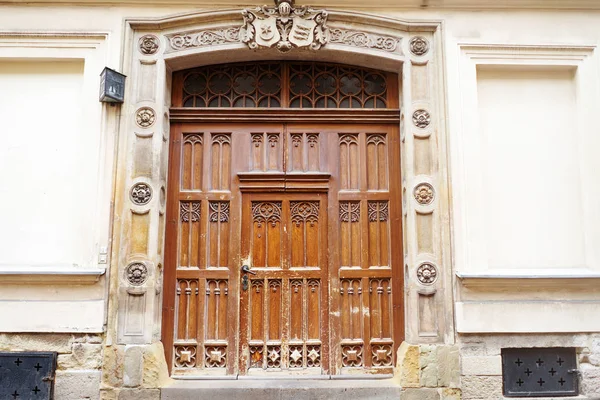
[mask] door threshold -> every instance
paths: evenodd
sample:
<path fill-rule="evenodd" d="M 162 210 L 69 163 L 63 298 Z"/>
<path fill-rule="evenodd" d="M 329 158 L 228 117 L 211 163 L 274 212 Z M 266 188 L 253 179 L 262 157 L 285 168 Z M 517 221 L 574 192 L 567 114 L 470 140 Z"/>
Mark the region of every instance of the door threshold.
<path fill-rule="evenodd" d="M 213 400 L 218 399 L 241 400 L 280 400 L 284 399 L 305 400 L 325 399 L 330 400 L 395 400 L 400 399 L 402 389 L 398 381 L 390 379 L 383 380 L 367 379 L 339 380 L 318 379 L 233 379 L 220 381 L 200 380 L 184 380 L 172 381 L 161 388 L 161 400 Z"/>

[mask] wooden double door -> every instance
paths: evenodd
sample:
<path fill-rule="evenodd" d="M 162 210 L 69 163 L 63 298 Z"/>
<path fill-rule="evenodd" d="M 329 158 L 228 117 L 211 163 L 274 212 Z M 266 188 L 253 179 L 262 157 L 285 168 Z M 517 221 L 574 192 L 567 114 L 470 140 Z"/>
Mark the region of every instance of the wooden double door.
<path fill-rule="evenodd" d="M 166 353 L 174 375 L 272 375 L 368 373 L 390 373 L 395 363 L 395 352 L 404 335 L 399 141 L 397 124 L 326 124 L 246 122 L 210 123 L 172 123 L 166 236 L 163 335 Z"/>

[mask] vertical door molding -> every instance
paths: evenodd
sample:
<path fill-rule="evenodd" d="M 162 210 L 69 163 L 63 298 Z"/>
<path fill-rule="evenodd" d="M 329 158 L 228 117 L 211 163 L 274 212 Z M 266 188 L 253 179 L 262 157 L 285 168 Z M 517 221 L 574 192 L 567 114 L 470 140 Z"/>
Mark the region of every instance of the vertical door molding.
<path fill-rule="evenodd" d="M 437 30 L 433 32 L 420 32 L 412 34 L 405 42 L 406 52 L 411 57 L 403 66 L 401 132 L 402 185 L 406 291 L 406 319 L 407 323 L 406 340 L 413 343 L 454 343 L 453 308 L 453 283 L 449 214 L 448 162 L 446 149 L 445 102 L 441 32 Z"/>

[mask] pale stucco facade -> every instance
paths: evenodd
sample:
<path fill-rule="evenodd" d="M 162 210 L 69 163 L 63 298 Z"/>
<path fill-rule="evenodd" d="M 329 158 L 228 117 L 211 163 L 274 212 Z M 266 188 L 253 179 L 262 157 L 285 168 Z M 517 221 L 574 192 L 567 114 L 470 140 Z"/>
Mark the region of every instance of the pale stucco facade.
<path fill-rule="evenodd" d="M 236 4 L 232 2 L 148 2 L 0 2 L 0 124 L 4 142 L 0 147 L 0 174 L 2 183 L 0 278 L 0 350 L 58 351 L 56 399 L 160 399 L 160 388 L 172 385 L 160 340 L 165 196 L 167 181 L 170 89 L 172 71 L 208 64 L 267 59 L 310 59 L 367 66 L 400 73 L 402 81 L 401 151 L 404 222 L 406 343 L 399 350 L 395 381 L 402 386 L 405 399 L 502 399 L 501 347 L 577 347 L 582 399 L 600 398 L 600 157 L 600 123 L 596 115 L 600 99 L 600 5 L 590 2 L 556 2 L 551 10 L 536 2 L 496 4 L 472 1 L 415 4 L 384 2 L 369 7 L 357 2 L 320 1 L 310 5 L 328 10 L 330 29 L 366 35 L 367 41 L 344 40 L 343 34 L 316 51 L 251 50 L 239 40 L 236 31 L 242 24 L 241 10 L 263 2 Z M 98 103 L 99 74 L 106 65 L 128 75 L 124 105 L 114 106 Z M 145 263 L 149 276 L 143 287 L 133 286 L 126 279 L 126 268 L 134 262 Z M 141 182 L 150 185 L 153 194 L 149 204 L 135 205 L 130 199 L 130 187 Z M 424 264 L 436 270 L 436 280 L 423 280 L 417 271 Z M 176 38 L 203 33 L 209 38 L 184 44 Z M 140 110 L 151 111 L 152 124 L 139 121 Z M 427 124 L 420 124 L 415 111 L 427 110 Z M 414 37 L 425 42 L 426 50 L 412 47 Z M 142 45 L 149 34 L 157 47 Z M 389 45 L 378 44 L 378 37 L 391 41 Z"/>

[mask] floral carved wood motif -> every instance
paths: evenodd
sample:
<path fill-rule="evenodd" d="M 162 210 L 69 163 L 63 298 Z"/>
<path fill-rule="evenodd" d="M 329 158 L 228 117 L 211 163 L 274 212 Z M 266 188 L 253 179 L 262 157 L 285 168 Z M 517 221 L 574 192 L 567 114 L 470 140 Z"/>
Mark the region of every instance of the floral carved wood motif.
<path fill-rule="evenodd" d="M 209 222 L 229 222 L 229 202 L 210 202 L 209 205 L 210 209 Z"/>
<path fill-rule="evenodd" d="M 307 6 L 295 7 L 294 0 L 275 0 L 275 7 L 264 6 L 253 9 L 247 9 L 242 12 L 244 23 L 240 31 L 241 40 L 248 45 L 251 49 L 276 47 L 280 52 L 287 52 L 294 48 L 309 48 L 315 50 L 319 49 L 329 41 L 329 31 L 326 26 L 327 18 L 327 12 L 323 10 L 315 10 Z"/>
<path fill-rule="evenodd" d="M 258 202 L 253 204 L 252 208 L 253 218 L 254 222 L 261 224 L 266 222 L 270 223 L 274 226 L 278 222 L 281 220 L 281 202 Z"/>
<path fill-rule="evenodd" d="M 313 225 L 318 221 L 319 211 L 319 206 L 318 202 L 291 202 L 291 208 L 292 222 L 299 226 L 301 222 L 307 222 Z"/>
<path fill-rule="evenodd" d="M 340 222 L 358 222 L 360 217 L 360 204 L 357 202 L 344 202 L 340 204 Z"/>

